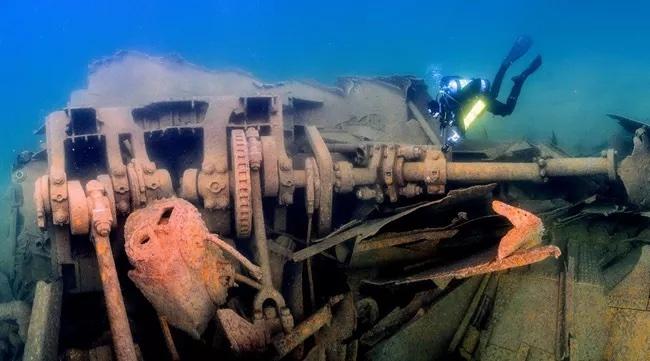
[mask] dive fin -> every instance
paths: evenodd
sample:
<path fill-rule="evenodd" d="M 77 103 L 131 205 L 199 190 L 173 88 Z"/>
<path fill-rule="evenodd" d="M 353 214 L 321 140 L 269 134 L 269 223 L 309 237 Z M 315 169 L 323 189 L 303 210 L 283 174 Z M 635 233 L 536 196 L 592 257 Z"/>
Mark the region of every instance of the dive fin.
<path fill-rule="evenodd" d="M 512 63 L 523 56 L 530 48 L 533 42 L 531 36 L 523 35 L 518 37 L 507 56 L 503 61 L 507 63 Z"/>
<path fill-rule="evenodd" d="M 520 74 L 512 78 L 513 82 L 521 81 L 525 80 L 528 76 L 537 71 L 542 64 L 542 60 L 541 55 L 537 55 L 525 70 Z"/>

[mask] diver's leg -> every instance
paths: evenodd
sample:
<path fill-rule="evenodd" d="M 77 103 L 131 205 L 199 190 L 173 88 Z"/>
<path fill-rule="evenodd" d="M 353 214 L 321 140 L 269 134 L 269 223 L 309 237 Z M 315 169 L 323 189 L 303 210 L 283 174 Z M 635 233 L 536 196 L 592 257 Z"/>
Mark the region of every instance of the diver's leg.
<path fill-rule="evenodd" d="M 490 90 L 490 94 L 491 98 L 496 99 L 499 93 L 502 82 L 502 81 L 507 70 L 511 64 L 504 61 L 501 65 L 493 80 L 492 85 Z"/>
<path fill-rule="evenodd" d="M 513 45 L 508 54 L 503 60 L 499 69 L 493 80 L 490 95 L 494 99 L 498 96 L 504 75 L 509 67 L 515 61 L 525 54 L 529 50 L 532 45 L 532 39 L 528 36 L 519 36 Z"/>
<path fill-rule="evenodd" d="M 510 115 L 514 110 L 524 83 L 528 76 L 535 72 L 542 64 L 542 58 L 538 55 L 522 73 L 512 78 L 514 84 L 505 104 L 493 99 L 489 108 L 489 111 L 494 114 L 503 116 Z"/>
<path fill-rule="evenodd" d="M 507 105 L 495 99 L 492 99 L 488 106 L 487 110 L 491 113 L 495 115 L 504 116 L 509 115 L 513 111 L 509 109 Z"/>

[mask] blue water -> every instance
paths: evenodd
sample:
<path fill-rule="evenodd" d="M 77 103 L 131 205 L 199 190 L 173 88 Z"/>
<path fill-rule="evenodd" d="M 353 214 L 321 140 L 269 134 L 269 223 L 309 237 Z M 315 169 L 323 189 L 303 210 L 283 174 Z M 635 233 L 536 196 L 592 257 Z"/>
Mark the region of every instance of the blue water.
<path fill-rule="evenodd" d="M 424 76 L 434 68 L 445 74 L 492 77 L 514 38 L 521 33 L 531 34 L 536 43 L 528 56 L 516 63 L 520 70 L 537 52 L 544 56 L 544 65 L 526 84 L 518 107 L 512 116 L 504 119 L 488 117 L 481 122 L 491 138 L 548 137 L 553 129 L 563 143 L 575 149 L 588 149 L 606 140 L 615 126 L 602 115 L 606 112 L 619 112 L 642 118 L 650 115 L 650 103 L 645 99 L 650 82 L 649 3 L 642 1 L 562 1 L 551 0 L 517 1 L 450 0 L 446 1 L 215 1 L 24 1 L 0 0 L 0 106 L 6 137 L 0 148 L 0 172 L 8 168 L 16 150 L 38 147 L 31 132 L 41 124 L 46 114 L 65 105 L 71 90 L 84 86 L 88 63 L 121 50 L 136 50 L 157 55 L 177 54 L 190 61 L 207 67 L 239 67 L 269 81 L 291 78 L 309 78 L 332 83 L 337 75 L 361 74 L 366 75 L 402 73 Z M 510 84 L 506 80 L 504 93 Z"/>

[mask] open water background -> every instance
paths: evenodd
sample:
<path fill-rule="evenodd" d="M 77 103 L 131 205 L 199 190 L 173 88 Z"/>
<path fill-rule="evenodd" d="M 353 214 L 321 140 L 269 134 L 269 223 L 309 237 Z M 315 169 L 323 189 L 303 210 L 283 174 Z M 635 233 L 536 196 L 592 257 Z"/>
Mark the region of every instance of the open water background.
<path fill-rule="evenodd" d="M 176 54 L 189 61 L 210 68 L 241 68 L 268 82 L 297 77 L 332 83 L 338 75 L 380 75 L 397 73 L 428 77 L 434 73 L 492 77 L 517 34 L 530 34 L 536 43 L 528 55 L 515 64 L 512 76 L 538 53 L 543 54 L 544 64 L 527 82 L 515 113 L 509 118 L 486 117 L 480 122 L 491 139 L 548 138 L 554 130 L 563 146 L 586 155 L 603 144 L 616 126 L 603 115 L 607 112 L 618 112 L 642 119 L 650 117 L 650 103 L 647 98 L 650 81 L 650 21 L 650 5 L 647 1 L 469 0 L 429 1 L 340 1 L 168 1 L 136 0 L 92 1 L 28 1 L 0 0 L 0 123 L 5 136 L 0 145 L 0 170 L 3 184 L 9 179 L 9 168 L 17 150 L 38 148 L 38 139 L 31 134 L 49 112 L 65 106 L 71 90 L 84 86 L 90 62 L 122 50 L 135 50 L 156 55 Z M 507 79 L 502 90 L 504 97 L 511 83 Z"/>

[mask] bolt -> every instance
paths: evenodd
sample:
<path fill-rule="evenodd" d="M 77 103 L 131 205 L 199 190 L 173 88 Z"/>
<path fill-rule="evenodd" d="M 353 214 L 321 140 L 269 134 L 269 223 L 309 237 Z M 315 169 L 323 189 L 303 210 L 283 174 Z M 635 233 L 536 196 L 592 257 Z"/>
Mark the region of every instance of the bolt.
<path fill-rule="evenodd" d="M 210 175 L 214 173 L 215 171 L 216 170 L 214 165 L 212 164 L 204 164 L 203 168 L 203 172 L 208 175 Z"/>
<path fill-rule="evenodd" d="M 292 195 L 288 193 L 286 193 L 282 195 L 282 200 L 284 204 L 288 204 L 292 203 Z"/>
<path fill-rule="evenodd" d="M 433 160 L 438 160 L 440 156 L 438 152 L 433 152 L 432 156 Z"/>
<path fill-rule="evenodd" d="M 63 195 L 61 194 L 56 194 L 55 199 L 56 201 L 61 202 L 63 199 Z"/>
<path fill-rule="evenodd" d="M 155 169 L 151 164 L 148 164 L 143 167 L 144 173 L 150 175 L 154 173 Z"/>
<path fill-rule="evenodd" d="M 125 175 L 124 170 L 123 168 L 117 168 L 112 171 L 113 175 L 117 177 L 121 177 Z"/>
<path fill-rule="evenodd" d="M 105 222 L 101 221 L 103 222 L 97 222 L 95 225 L 95 229 L 99 235 L 104 237 L 108 236 L 108 235 L 110 231 L 110 224 L 109 222 Z"/>
<path fill-rule="evenodd" d="M 291 166 L 287 160 L 281 162 L 281 170 L 285 171 L 289 171 L 291 170 Z"/>
<path fill-rule="evenodd" d="M 58 175 L 57 175 L 53 177 L 53 180 L 54 184 L 60 185 L 63 184 L 64 180 L 62 176 Z"/>
<path fill-rule="evenodd" d="M 218 182 L 216 181 L 214 181 L 209 184 L 209 188 L 213 193 L 217 193 L 221 191 L 224 187 Z"/>
<path fill-rule="evenodd" d="M 546 177 L 547 173 L 546 169 L 541 169 L 539 173 L 541 177 L 544 177 L 542 178 Z"/>
<path fill-rule="evenodd" d="M 539 158 L 539 160 L 537 162 L 540 167 L 545 167 L 547 164 L 546 160 L 543 158 Z"/>
<path fill-rule="evenodd" d="M 66 220 L 65 214 L 61 213 L 58 212 L 55 216 L 55 223 L 60 224 L 64 223 Z"/>

